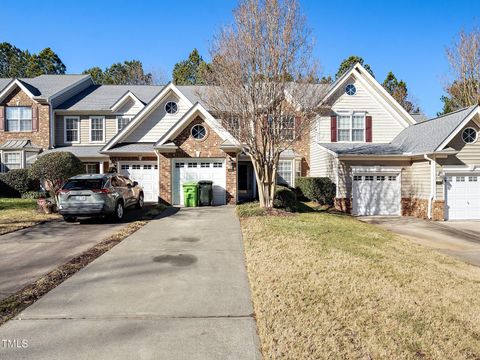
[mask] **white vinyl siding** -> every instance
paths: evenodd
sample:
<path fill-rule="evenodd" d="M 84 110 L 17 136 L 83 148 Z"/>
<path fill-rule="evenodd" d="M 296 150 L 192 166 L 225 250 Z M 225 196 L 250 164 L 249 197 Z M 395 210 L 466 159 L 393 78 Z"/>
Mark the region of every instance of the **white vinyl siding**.
<path fill-rule="evenodd" d="M 173 126 L 189 109 L 185 103 L 172 94 L 169 95 L 144 119 L 124 140 L 124 142 L 155 142 Z M 174 114 L 167 114 L 165 110 L 165 104 L 170 101 L 176 101 L 179 110 Z"/>
<path fill-rule="evenodd" d="M 64 126 L 65 132 L 64 136 L 65 140 L 65 143 L 79 143 L 80 141 L 80 118 L 78 117 L 65 117 L 64 120 Z"/>
<path fill-rule="evenodd" d="M 402 198 L 411 198 L 428 199 L 430 195 L 431 190 L 430 169 L 430 161 L 417 161 L 419 162 L 414 162 L 409 166 L 404 167 L 404 170 L 402 174 Z"/>
<path fill-rule="evenodd" d="M 367 116 L 372 116 L 372 142 L 377 143 L 388 143 L 407 126 L 394 116 L 394 110 L 387 109 L 386 105 L 375 97 L 370 89 L 366 89 L 364 85 L 352 78 L 347 82 L 354 83 L 357 89 L 357 93 L 353 96 L 345 95 L 345 88 L 341 87 L 337 93 L 333 95 L 329 102 L 334 113 L 349 112 L 366 112 Z M 324 142 L 326 143 L 331 142 L 331 120 L 330 115 L 324 115 L 319 117 L 318 128 L 318 134 L 317 139 L 320 143 Z"/>
<path fill-rule="evenodd" d="M 90 142 L 95 143 L 101 143 L 105 142 L 105 118 L 102 116 L 91 116 L 90 119 Z"/>
<path fill-rule="evenodd" d="M 28 132 L 32 131 L 32 108 L 23 106 L 9 106 L 5 108 L 6 110 L 6 132 Z"/>

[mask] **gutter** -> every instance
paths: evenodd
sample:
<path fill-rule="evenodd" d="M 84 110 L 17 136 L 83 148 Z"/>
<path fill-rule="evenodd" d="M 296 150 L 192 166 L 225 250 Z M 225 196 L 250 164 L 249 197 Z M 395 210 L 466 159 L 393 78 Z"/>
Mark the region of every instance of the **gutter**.
<path fill-rule="evenodd" d="M 427 213 L 428 219 L 432 219 L 432 215 L 433 201 L 435 199 L 436 187 L 436 163 L 434 159 L 435 158 L 431 158 L 426 154 L 424 154 L 424 159 L 428 160 L 430 163 L 430 195 L 428 199 L 428 208 Z"/>

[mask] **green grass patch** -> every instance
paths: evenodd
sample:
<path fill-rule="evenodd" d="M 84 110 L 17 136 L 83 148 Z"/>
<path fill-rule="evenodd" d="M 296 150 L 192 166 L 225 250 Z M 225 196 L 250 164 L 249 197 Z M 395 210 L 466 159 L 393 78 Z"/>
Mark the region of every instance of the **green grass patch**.
<path fill-rule="evenodd" d="M 10 198 L 0 198 L 0 210 L 32 210 L 37 208 L 37 200 L 33 199 Z"/>

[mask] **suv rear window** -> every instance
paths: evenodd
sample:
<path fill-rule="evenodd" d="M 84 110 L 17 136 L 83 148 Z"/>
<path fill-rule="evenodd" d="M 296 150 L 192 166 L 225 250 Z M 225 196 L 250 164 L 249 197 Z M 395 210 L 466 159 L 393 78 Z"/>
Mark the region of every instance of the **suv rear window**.
<path fill-rule="evenodd" d="M 97 190 L 102 189 L 102 188 L 104 184 L 104 179 L 72 179 L 67 182 L 63 187 L 63 189 L 68 190 Z"/>

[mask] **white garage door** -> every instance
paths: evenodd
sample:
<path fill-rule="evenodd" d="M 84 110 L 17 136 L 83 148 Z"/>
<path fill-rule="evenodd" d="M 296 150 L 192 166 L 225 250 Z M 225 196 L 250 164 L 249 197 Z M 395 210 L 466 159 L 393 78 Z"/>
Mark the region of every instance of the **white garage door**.
<path fill-rule="evenodd" d="M 445 179 L 446 193 L 446 217 L 451 220 L 470 219 L 480 219 L 480 176 L 476 175 L 470 175 L 466 174 L 464 175 L 447 176 Z"/>
<path fill-rule="evenodd" d="M 158 202 L 159 189 L 158 174 L 159 176 L 158 166 L 156 162 L 138 161 L 140 162 L 121 162 L 119 165 L 121 174 L 128 177 L 133 181 L 137 181 L 143 188 L 144 192 L 144 197 L 145 201 L 150 202 Z"/>
<path fill-rule="evenodd" d="M 214 205 L 222 205 L 226 203 L 226 178 L 225 159 L 185 159 L 183 160 L 175 160 L 173 164 L 173 182 L 172 186 L 173 196 L 173 204 L 178 205 L 183 205 L 183 190 L 182 185 L 186 182 L 192 181 L 207 180 L 213 181 L 213 201 Z"/>
<path fill-rule="evenodd" d="M 401 192 L 400 177 L 398 174 L 376 174 L 353 175 L 352 196 L 353 198 L 352 211 L 354 215 L 400 215 Z"/>

